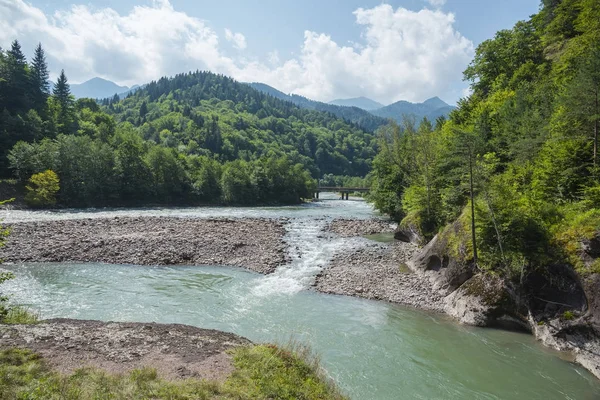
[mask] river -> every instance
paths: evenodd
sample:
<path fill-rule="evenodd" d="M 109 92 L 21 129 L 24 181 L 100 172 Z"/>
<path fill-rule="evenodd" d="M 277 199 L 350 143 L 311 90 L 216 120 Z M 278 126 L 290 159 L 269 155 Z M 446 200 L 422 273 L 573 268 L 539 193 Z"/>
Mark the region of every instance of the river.
<path fill-rule="evenodd" d="M 321 234 L 322 227 L 330 217 L 367 218 L 377 217 L 370 206 L 362 201 L 340 201 L 330 195 L 328 201 L 296 207 L 264 208 L 196 208 L 117 210 L 67 210 L 59 212 L 1 211 L 0 216 L 8 222 L 54 219 L 152 215 L 204 218 L 221 216 L 238 217 L 291 217 L 286 240 L 290 245 L 291 262 L 268 276 L 228 267 L 210 266 L 145 267 L 101 264 L 32 264 L 3 266 L 17 273 L 17 278 L 3 287 L 12 297 L 13 301 L 30 306 L 44 318 L 59 317 L 121 321 L 180 323 L 232 332 L 259 342 L 288 343 L 292 341 L 309 345 L 319 355 L 327 372 L 352 399 L 600 399 L 600 382 L 582 368 L 568 361 L 561 355 L 544 347 L 527 334 L 461 326 L 444 316 L 384 303 L 348 297 L 325 295 L 308 290 L 315 276 L 335 253 L 366 239 L 333 239 Z"/>

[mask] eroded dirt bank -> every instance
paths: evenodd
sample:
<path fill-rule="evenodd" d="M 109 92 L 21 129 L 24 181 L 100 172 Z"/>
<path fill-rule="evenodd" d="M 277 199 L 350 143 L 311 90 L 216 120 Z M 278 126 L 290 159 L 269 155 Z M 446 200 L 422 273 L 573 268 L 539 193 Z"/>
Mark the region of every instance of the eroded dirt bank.
<path fill-rule="evenodd" d="M 62 373 L 71 373 L 82 367 L 95 367 L 111 373 L 123 373 L 143 367 L 150 367 L 156 369 L 160 376 L 167 379 L 177 379 L 194 378 L 210 380 L 224 380 L 234 369 L 230 356 L 226 351 L 233 347 L 251 345 L 249 340 L 230 333 L 175 324 L 137 323 L 122 323 L 61 319 L 53 319 L 34 325 L 0 325 L 0 348 L 27 348 L 39 354 L 47 360 L 53 368 Z"/>
<path fill-rule="evenodd" d="M 6 246 L 0 249 L 0 258 L 7 262 L 60 262 L 69 261 L 148 265 L 228 265 L 246 268 L 261 273 L 270 273 L 287 260 L 286 246 L 282 239 L 285 233 L 284 221 L 265 219 L 193 219 L 154 217 L 117 217 L 106 219 L 86 219 L 31 222 L 8 225 L 11 230 Z"/>

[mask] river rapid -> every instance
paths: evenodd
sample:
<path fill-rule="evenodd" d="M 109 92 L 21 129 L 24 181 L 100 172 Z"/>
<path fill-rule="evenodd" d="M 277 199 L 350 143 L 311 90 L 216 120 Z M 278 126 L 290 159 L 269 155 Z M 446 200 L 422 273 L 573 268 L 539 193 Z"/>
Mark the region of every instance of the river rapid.
<path fill-rule="evenodd" d="M 266 276 L 236 268 L 213 266 L 196 266 L 157 267 L 87 263 L 18 264 L 2 266 L 16 273 L 18 278 L 2 286 L 15 302 L 28 305 L 45 318 L 58 317 L 120 321 L 179 323 L 232 332 L 258 342 L 275 342 L 285 344 L 291 341 L 307 344 L 319 355 L 326 371 L 352 399 L 600 399 L 600 382 L 582 368 L 570 362 L 562 355 L 544 347 L 528 334 L 460 326 L 445 316 L 390 304 L 342 296 L 325 295 L 309 290 L 316 276 L 334 255 L 368 243 L 368 239 L 336 237 L 322 232 L 330 218 L 378 218 L 369 205 L 361 201 L 340 201 L 330 194 L 324 201 L 296 207 L 262 208 L 194 208 L 115 210 L 66 210 L 58 212 L 42 212 L 2 210 L 0 216 L 7 222 L 124 216 L 165 216 L 187 218 L 240 217 L 290 218 L 285 239 L 289 246 L 290 262 Z"/>

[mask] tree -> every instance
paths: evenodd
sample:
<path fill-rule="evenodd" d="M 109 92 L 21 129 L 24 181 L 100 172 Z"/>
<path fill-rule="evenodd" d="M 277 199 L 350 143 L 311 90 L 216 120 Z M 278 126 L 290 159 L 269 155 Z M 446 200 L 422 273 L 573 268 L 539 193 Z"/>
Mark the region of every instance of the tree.
<path fill-rule="evenodd" d="M 56 100 L 56 103 L 58 107 L 58 112 L 55 116 L 56 120 L 56 124 L 60 133 L 67 134 L 72 133 L 74 121 L 74 99 L 71 93 L 67 78 L 63 69 L 53 89 L 53 95 Z"/>
<path fill-rule="evenodd" d="M 35 50 L 35 52 L 31 67 L 31 77 L 33 89 L 33 100 L 34 106 L 39 113 L 43 112 L 46 106 L 47 98 L 50 92 L 49 89 L 49 73 L 44 50 L 43 49 L 41 43 L 39 43 Z"/>
<path fill-rule="evenodd" d="M 567 86 L 564 94 L 562 97 L 562 104 L 565 108 L 565 116 L 573 122 L 572 127 L 575 132 L 589 138 L 592 142 L 593 149 L 592 160 L 592 164 L 595 169 L 598 165 L 598 140 L 600 121 L 600 46 L 596 44 L 591 50 L 588 55 L 584 60 L 573 80 Z M 598 175 L 595 171 L 595 178 L 598 179 Z"/>
<path fill-rule="evenodd" d="M 46 171 L 32 175 L 26 188 L 27 192 L 25 198 L 28 205 L 35 207 L 46 207 L 56 205 L 56 195 L 60 188 L 58 175 L 53 170 L 46 170 Z"/>
<path fill-rule="evenodd" d="M 30 93 L 29 69 L 27 63 L 26 58 L 21 49 L 20 43 L 16 40 L 11 43 L 11 49 L 7 51 L 6 58 L 7 72 L 7 97 L 11 100 L 6 102 L 7 109 L 12 112 L 26 112 L 30 107 L 29 93 Z"/>

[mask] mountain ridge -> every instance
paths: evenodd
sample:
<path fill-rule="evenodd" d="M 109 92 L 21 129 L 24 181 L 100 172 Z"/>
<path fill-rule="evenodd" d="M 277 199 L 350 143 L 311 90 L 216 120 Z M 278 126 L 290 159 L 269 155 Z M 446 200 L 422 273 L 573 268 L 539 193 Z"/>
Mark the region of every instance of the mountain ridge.
<path fill-rule="evenodd" d="M 121 86 L 109 80 L 99 77 L 95 77 L 78 84 L 70 84 L 71 92 L 76 98 L 87 98 L 100 99 L 114 96 L 116 94 L 118 95 L 129 91 L 132 89 L 127 86 Z"/>
<path fill-rule="evenodd" d="M 367 111 L 372 111 L 381 108 L 385 107 L 384 105 L 378 102 L 364 96 L 360 96 L 360 97 L 344 99 L 336 99 L 329 102 L 328 104 L 339 106 L 351 107 L 355 107 L 360 108 Z"/>

